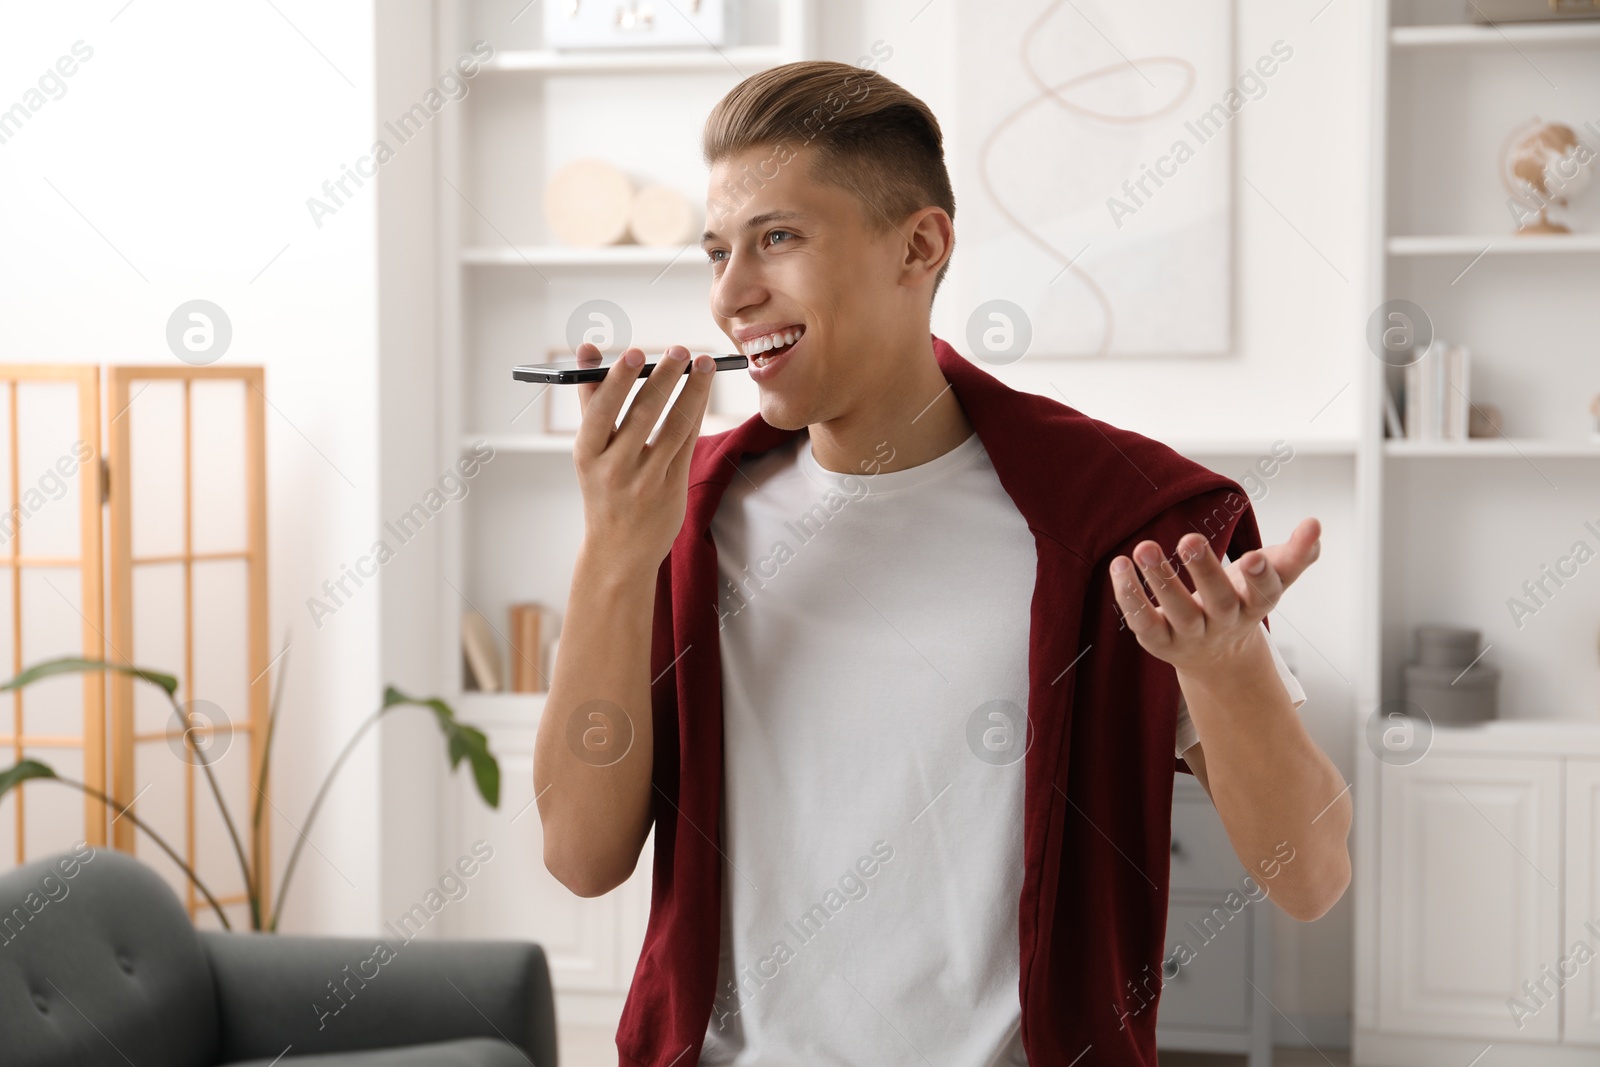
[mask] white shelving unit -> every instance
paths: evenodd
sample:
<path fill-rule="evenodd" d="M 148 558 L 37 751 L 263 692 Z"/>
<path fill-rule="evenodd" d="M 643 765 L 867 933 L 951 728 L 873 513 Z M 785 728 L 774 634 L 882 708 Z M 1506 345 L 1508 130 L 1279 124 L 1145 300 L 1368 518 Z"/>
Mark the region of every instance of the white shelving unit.
<path fill-rule="evenodd" d="M 485 266 L 577 268 L 662 268 L 679 265 L 700 267 L 701 261 L 693 256 L 694 247 L 664 248 L 645 246 L 618 246 L 596 249 L 572 248 L 557 246 L 478 246 L 461 249 L 459 256 L 461 264 Z"/>
<path fill-rule="evenodd" d="M 743 0 L 744 45 L 720 48 L 563 53 L 544 48 L 541 7 L 493 0 L 444 0 L 436 29 L 436 69 L 444 69 L 481 38 L 495 45 L 466 98 L 440 114 L 437 201 L 440 263 L 440 452 L 453 457 L 484 441 L 495 451 L 462 500 L 444 513 L 440 573 L 465 603 L 480 609 L 503 635 L 509 603 L 537 599 L 563 612 L 583 526 L 582 503 L 571 458 L 572 436 L 544 431 L 542 386 L 512 381 L 511 370 L 565 344 L 567 315 L 590 298 L 611 300 L 624 308 L 633 324 L 632 342 L 648 349 L 681 342 L 700 352 L 725 350 L 707 306 L 708 267 L 697 247 L 568 249 L 552 243 L 543 218 L 543 187 L 557 167 L 582 156 L 603 157 L 637 181 L 672 184 L 698 205 L 705 200 L 704 169 L 699 157 L 700 121 L 717 99 L 750 73 L 814 54 L 811 0 Z M 549 954 L 561 1024 L 615 1027 L 633 972 L 648 915 L 652 852 L 648 841 L 631 880 L 601 898 L 577 898 L 546 872 L 532 788 L 533 743 L 546 694 L 465 691 L 458 615 L 442 625 L 441 672 L 463 717 L 485 731 L 502 766 L 502 803 L 492 812 L 468 795 L 464 776 L 456 776 L 442 832 L 452 840 L 484 839 L 508 844 L 474 890 L 477 906 L 452 909 L 449 934 L 468 937 L 523 937 L 541 943 Z M 731 427 L 749 414 L 720 410 L 706 415 L 707 432 Z"/>
<path fill-rule="evenodd" d="M 1565 23 L 1529 23 L 1491 26 L 1439 24 L 1427 25 L 1395 26 L 1390 31 L 1390 43 L 1397 49 L 1430 49 L 1537 47 L 1584 47 L 1600 40 L 1600 23 L 1575 24 Z"/>
<path fill-rule="evenodd" d="M 1390 256 L 1402 257 L 1504 255 L 1564 255 L 1600 252 L 1600 234 L 1574 234 L 1568 235 L 1519 235 L 1506 234 L 1490 236 L 1452 235 L 1394 236 L 1387 238 L 1387 249 Z"/>
<path fill-rule="evenodd" d="M 1600 259 L 1600 197 L 1574 201 L 1572 236 L 1517 236 L 1496 167 L 1504 135 L 1531 116 L 1568 123 L 1594 147 L 1594 132 L 1582 130 L 1600 96 L 1600 23 L 1470 26 L 1460 0 L 1391 0 L 1375 5 L 1373 286 L 1369 307 L 1404 298 L 1426 309 L 1437 335 L 1470 347 L 1472 402 L 1497 404 L 1505 417 L 1504 437 L 1460 441 L 1391 440 L 1384 437 L 1383 389 L 1398 385 L 1399 370 L 1369 358 L 1363 383 L 1366 417 L 1357 446 L 1357 504 L 1364 561 L 1354 831 L 1355 970 L 1352 1063 L 1390 1067 L 1473 1060 L 1494 1044 L 1488 1062 L 1573 1066 L 1600 1059 L 1587 1009 L 1571 1001 L 1524 1034 L 1510 1026 L 1505 1000 L 1517 995 L 1527 960 L 1557 961 L 1569 948 L 1547 900 L 1500 891 L 1538 881 L 1526 867 L 1538 841 L 1553 855 L 1562 817 L 1548 799 L 1535 810 L 1531 798 L 1560 795 L 1563 753 L 1591 747 L 1600 724 L 1595 645 L 1600 625 L 1600 572 L 1573 580 L 1519 622 L 1507 606 L 1580 538 L 1596 543 L 1583 522 L 1600 518 L 1600 444 L 1591 435 L 1586 403 L 1600 388 Z M 1414 626 L 1427 622 L 1482 630 L 1486 661 L 1501 669 L 1498 724 L 1441 730 L 1430 754 L 1407 768 L 1380 761 L 1366 739 L 1367 718 L 1397 706 Z M 1469 866 L 1484 876 L 1470 891 L 1453 891 Z M 1445 944 L 1475 944 L 1475 951 L 1451 957 Z M 1461 750 L 1481 754 L 1477 763 L 1450 763 Z M 1469 844 L 1459 837 L 1468 825 L 1487 831 Z M 1567 896 L 1570 919 L 1587 892 Z"/>
<path fill-rule="evenodd" d="M 1466 459 L 1540 457 L 1600 459 L 1600 443 L 1565 442 L 1536 439 L 1493 438 L 1489 439 L 1471 439 L 1467 441 L 1384 440 L 1385 455 L 1399 457 Z"/>
<path fill-rule="evenodd" d="M 791 61 L 792 53 L 780 46 L 737 46 L 714 50 L 644 49 L 615 52 L 563 52 L 544 49 L 529 49 L 500 53 L 484 65 L 484 70 L 494 73 L 575 73 L 630 74 L 644 72 L 717 72 L 731 67 L 743 70 L 758 69 Z"/>

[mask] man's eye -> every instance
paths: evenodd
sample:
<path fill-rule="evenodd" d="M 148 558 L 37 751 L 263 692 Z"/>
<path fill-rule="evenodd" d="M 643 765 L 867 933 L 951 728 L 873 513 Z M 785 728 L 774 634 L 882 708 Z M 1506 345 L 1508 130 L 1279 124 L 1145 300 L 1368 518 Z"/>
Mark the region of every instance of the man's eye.
<path fill-rule="evenodd" d="M 706 252 L 708 262 L 712 264 L 718 264 L 726 261 L 717 258 L 719 254 L 725 254 L 725 251 L 721 249 L 713 249 Z M 768 239 L 781 235 L 792 237 L 797 236 L 791 231 L 775 230 L 768 233 Z"/>

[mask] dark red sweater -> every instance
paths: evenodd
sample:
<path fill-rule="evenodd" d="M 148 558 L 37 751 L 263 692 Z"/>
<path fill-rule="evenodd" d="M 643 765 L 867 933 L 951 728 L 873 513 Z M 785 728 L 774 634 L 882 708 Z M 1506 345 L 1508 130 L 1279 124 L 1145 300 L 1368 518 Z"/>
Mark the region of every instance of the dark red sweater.
<path fill-rule="evenodd" d="M 1024 880 L 1019 901 L 1021 1031 L 1030 1067 L 1156 1067 L 1155 1028 L 1167 909 L 1174 771 L 1190 771 L 1173 753 L 1179 688 L 1174 668 L 1141 648 L 1110 593 L 1109 561 L 1150 537 L 1174 559 L 1178 538 L 1193 529 L 1235 560 L 1261 543 L 1249 499 L 1236 482 L 1183 457 L 1158 441 L 1097 421 L 1049 397 L 1011 388 L 933 336 L 937 363 L 985 448 L 1001 482 L 1034 533 L 1038 559 L 1029 638 L 1028 744 L 1025 759 Z M 722 879 L 719 833 L 723 748 L 716 550 L 708 527 L 740 458 L 769 450 L 799 432 L 775 428 L 756 415 L 732 430 L 699 439 L 692 458 L 685 523 L 659 573 L 652 645 L 654 871 L 649 925 L 616 1037 L 622 1067 L 692 1067 L 698 1060 L 717 990 Z M 983 566 L 983 546 L 973 546 L 972 566 Z"/>

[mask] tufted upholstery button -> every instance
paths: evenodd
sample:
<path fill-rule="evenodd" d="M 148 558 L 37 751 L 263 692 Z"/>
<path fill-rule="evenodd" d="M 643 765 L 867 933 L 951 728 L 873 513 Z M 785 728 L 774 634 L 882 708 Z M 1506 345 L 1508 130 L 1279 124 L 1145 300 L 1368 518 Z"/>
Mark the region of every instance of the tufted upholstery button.
<path fill-rule="evenodd" d="M 123 972 L 129 975 L 133 974 L 133 967 L 131 961 L 125 954 L 119 953 L 116 957 L 116 961 Z"/>
<path fill-rule="evenodd" d="M 38 993 L 33 994 L 33 1000 L 36 1007 L 41 1013 L 48 1013 L 48 1004 L 44 997 Z"/>

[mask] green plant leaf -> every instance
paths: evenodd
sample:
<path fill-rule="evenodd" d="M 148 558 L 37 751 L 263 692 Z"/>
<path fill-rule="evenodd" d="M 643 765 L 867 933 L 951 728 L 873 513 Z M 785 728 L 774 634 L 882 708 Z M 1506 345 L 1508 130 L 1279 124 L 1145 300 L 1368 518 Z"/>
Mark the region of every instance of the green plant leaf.
<path fill-rule="evenodd" d="M 25 780 L 36 779 L 52 779 L 57 778 L 56 772 L 48 766 L 38 761 L 26 759 L 0 773 L 0 797 L 4 797 L 10 790 Z"/>
<path fill-rule="evenodd" d="M 59 674 L 106 670 L 129 674 L 159 686 L 165 690 L 170 698 L 176 692 L 179 682 L 174 676 L 133 666 L 75 657 L 63 657 L 33 665 L 0 686 L 0 691 L 20 689 L 41 679 Z"/>
<path fill-rule="evenodd" d="M 431 709 L 447 741 L 447 754 L 453 771 L 464 758 L 470 762 L 475 785 L 483 801 L 491 808 L 499 808 L 500 773 L 497 759 L 489 751 L 486 737 L 480 730 L 459 722 L 453 710 L 440 698 L 413 698 L 389 685 L 384 691 L 383 710 L 403 703 Z"/>
<path fill-rule="evenodd" d="M 492 808 L 498 808 L 500 779 L 498 763 L 488 750 L 487 739 L 483 733 L 475 728 L 456 723 L 451 734 L 452 769 L 463 755 L 470 761 L 476 785 L 485 803 Z"/>

